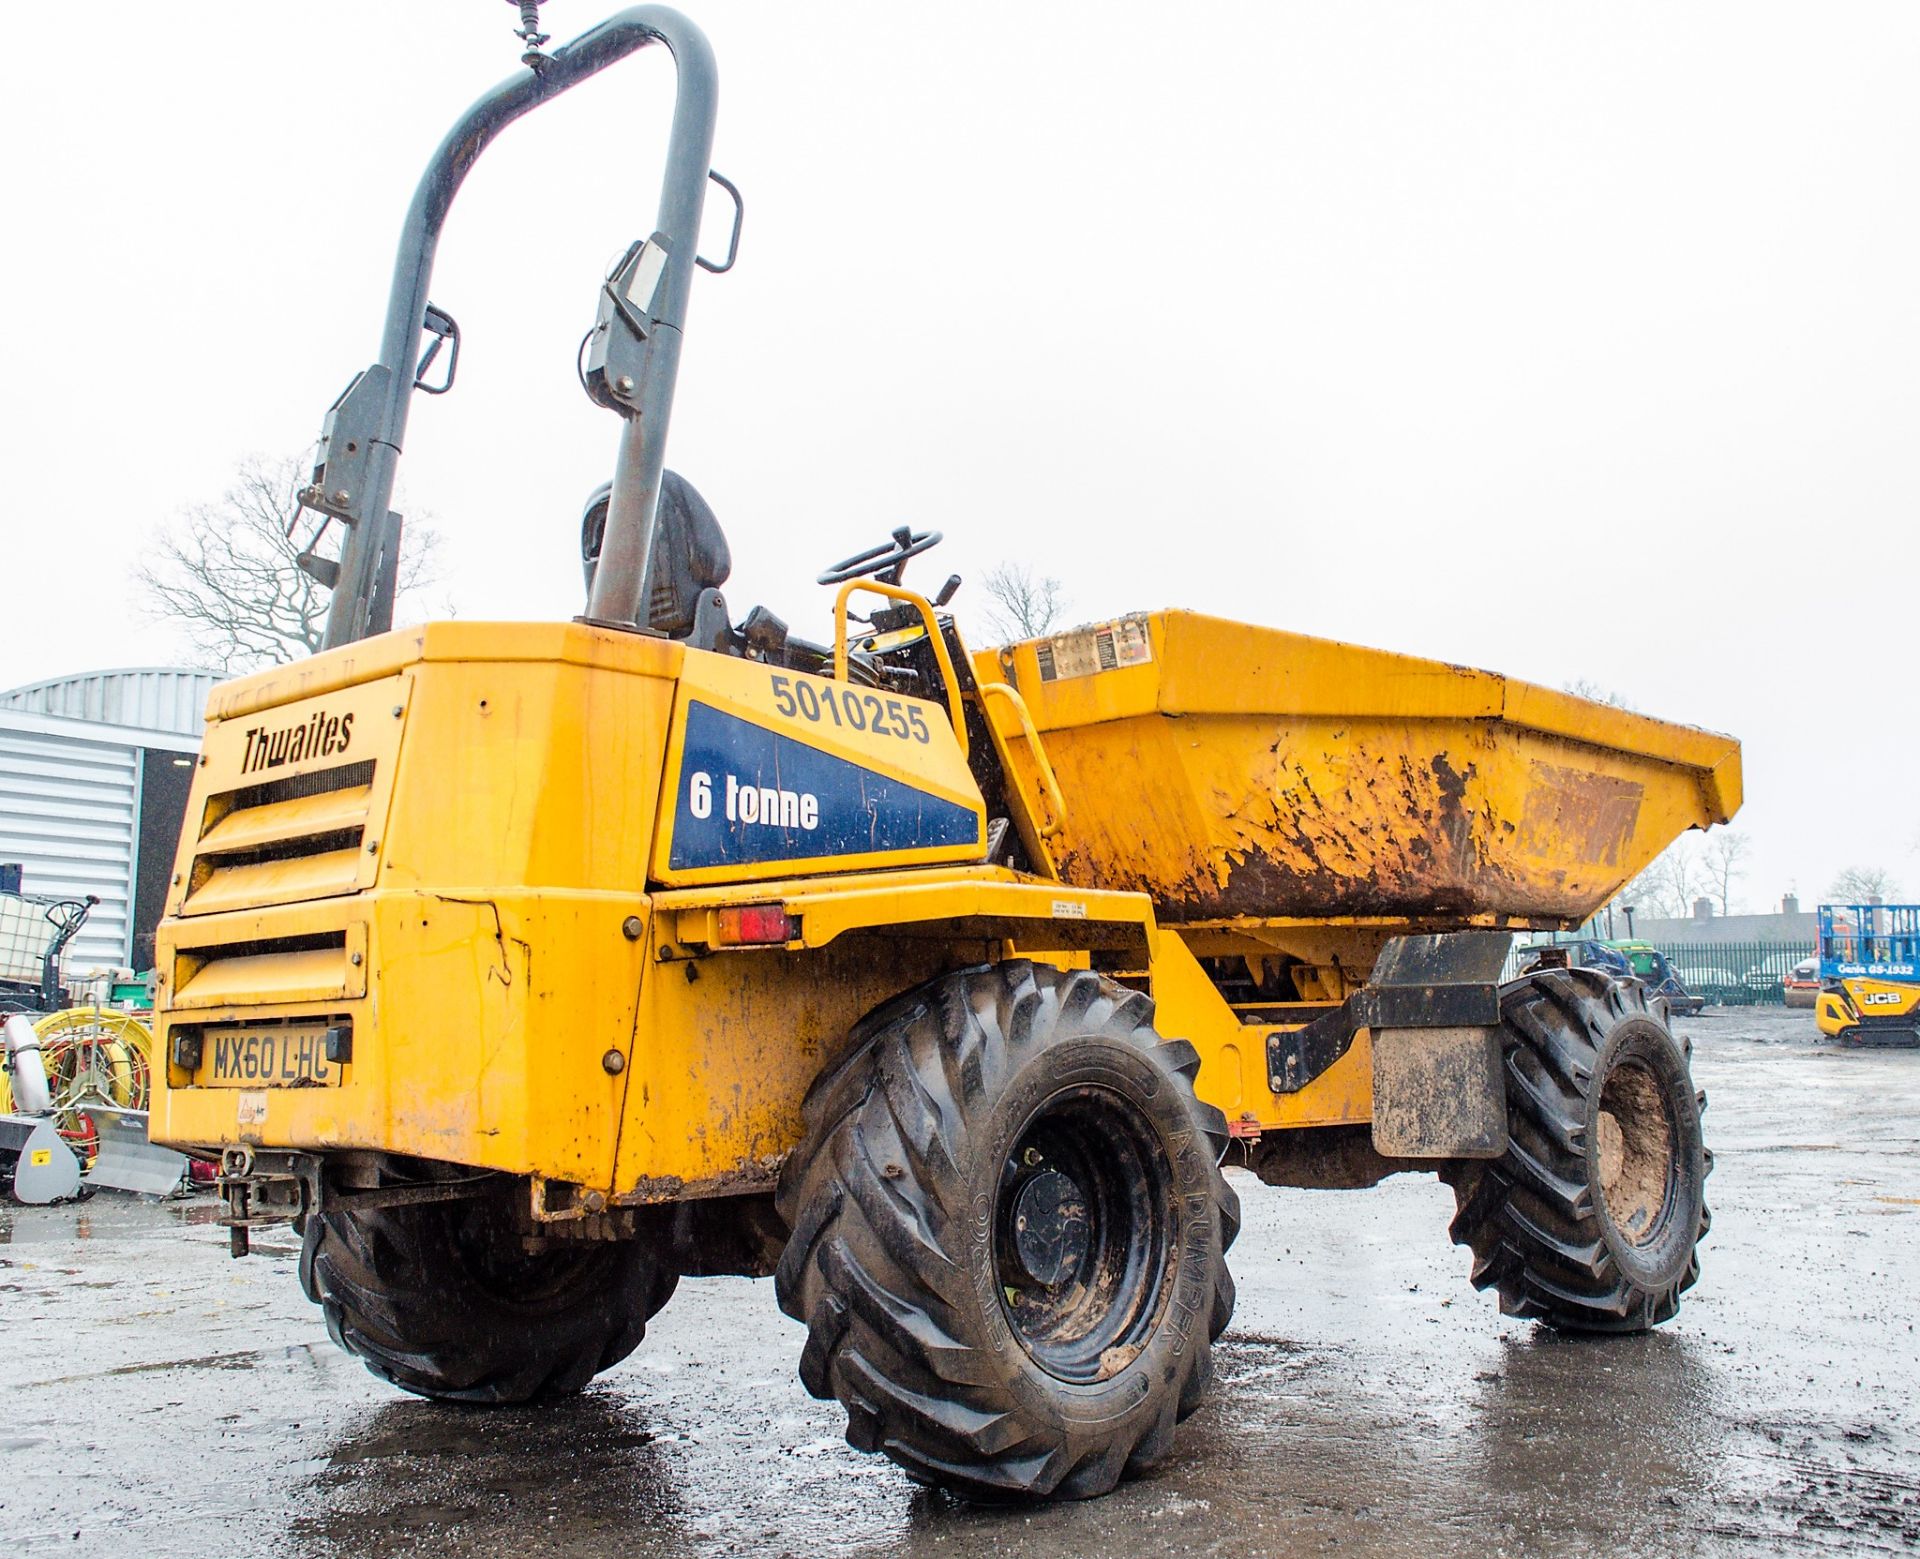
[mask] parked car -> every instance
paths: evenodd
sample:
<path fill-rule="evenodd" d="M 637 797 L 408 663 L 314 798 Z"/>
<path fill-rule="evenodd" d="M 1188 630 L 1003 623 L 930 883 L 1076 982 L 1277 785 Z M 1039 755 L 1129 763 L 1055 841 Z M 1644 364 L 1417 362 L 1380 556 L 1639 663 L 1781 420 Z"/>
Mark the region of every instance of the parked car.
<path fill-rule="evenodd" d="M 1782 979 L 1783 999 L 1786 1006 L 1796 1008 L 1814 1008 L 1821 984 L 1818 958 L 1806 958 L 1795 964 Z"/>
<path fill-rule="evenodd" d="M 1763 956 L 1760 961 L 1749 968 L 1743 976 L 1743 983 L 1754 990 L 1767 990 L 1782 985 L 1798 961 L 1792 951 L 1784 951 Z"/>
<path fill-rule="evenodd" d="M 1740 977 L 1726 967 L 1707 965 L 1676 966 L 1676 972 L 1691 991 L 1711 998 L 1717 992 L 1738 989 L 1743 983 Z"/>

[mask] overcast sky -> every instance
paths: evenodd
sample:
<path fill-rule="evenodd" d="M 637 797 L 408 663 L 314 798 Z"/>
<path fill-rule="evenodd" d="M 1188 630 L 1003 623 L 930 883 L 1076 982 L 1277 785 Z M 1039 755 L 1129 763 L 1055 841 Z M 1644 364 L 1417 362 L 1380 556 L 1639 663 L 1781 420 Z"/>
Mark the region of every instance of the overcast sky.
<path fill-rule="evenodd" d="M 948 533 L 925 576 L 1017 558 L 1064 580 L 1076 619 L 1172 604 L 1492 668 L 1558 687 L 1581 678 L 1647 711 L 1741 736 L 1754 860 L 1735 907 L 1819 894 L 1842 865 L 1883 865 L 1920 892 L 1920 541 L 1920 6 L 1888 5 L 771 5 L 722 0 L 689 9 L 716 45 L 723 89 L 715 165 L 744 188 L 748 214 L 738 270 L 697 281 L 668 459 L 715 504 L 737 559 L 728 597 L 818 630 L 828 602 L 812 575 L 904 521 Z M 49 11 L 15 42 L 0 118 L 9 152 L 4 397 L 7 617 L 0 686 L 93 667 L 177 661 L 169 633 L 135 614 L 125 572 L 156 525 L 221 490 L 239 459 L 306 446 L 333 396 L 374 355 L 395 239 L 411 186 L 441 132 L 518 54 L 501 0 L 206 0 L 184 7 L 122 1 Z M 461 616 L 560 619 L 579 610 L 578 504 L 609 473 L 617 423 L 580 394 L 572 365 L 607 258 L 651 227 L 672 80 L 664 54 L 619 67 L 513 128 L 483 160 L 455 205 L 433 291 L 467 336 L 458 391 L 415 404 L 402 480 L 407 509 L 435 516 Z M 546 25 L 565 39 L 602 17 L 605 0 L 549 0 Z M 707 252 L 725 249 L 724 203 L 709 211 Z"/>

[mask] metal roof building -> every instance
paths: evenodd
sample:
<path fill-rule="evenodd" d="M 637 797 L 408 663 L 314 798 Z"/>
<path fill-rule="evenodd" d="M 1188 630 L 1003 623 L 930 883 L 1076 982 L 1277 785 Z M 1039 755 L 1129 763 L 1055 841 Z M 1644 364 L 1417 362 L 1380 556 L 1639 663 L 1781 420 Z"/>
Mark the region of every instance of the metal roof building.
<path fill-rule="evenodd" d="M 19 863 L 22 891 L 36 897 L 79 898 L 91 892 L 101 901 L 66 955 L 69 970 L 102 965 L 144 967 L 151 961 L 151 937 L 160 917 L 209 692 L 220 678 L 214 673 L 173 668 L 134 668 L 90 673 L 35 683 L 0 694 L 0 863 Z"/>

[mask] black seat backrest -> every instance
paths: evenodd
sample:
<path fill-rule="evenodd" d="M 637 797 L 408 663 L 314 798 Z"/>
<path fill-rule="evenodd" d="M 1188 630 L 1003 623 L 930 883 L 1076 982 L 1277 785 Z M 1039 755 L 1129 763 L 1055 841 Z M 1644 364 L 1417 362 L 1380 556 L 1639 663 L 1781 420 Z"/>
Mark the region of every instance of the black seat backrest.
<path fill-rule="evenodd" d="M 642 594 L 647 626 L 669 637 L 682 637 L 692 629 L 701 592 L 722 586 L 730 575 L 730 550 L 715 514 L 695 488 L 676 472 L 666 471 L 663 477 L 645 586 Z M 583 513 L 581 543 L 583 568 L 589 594 L 596 574 L 610 503 L 611 482 L 595 489 Z"/>

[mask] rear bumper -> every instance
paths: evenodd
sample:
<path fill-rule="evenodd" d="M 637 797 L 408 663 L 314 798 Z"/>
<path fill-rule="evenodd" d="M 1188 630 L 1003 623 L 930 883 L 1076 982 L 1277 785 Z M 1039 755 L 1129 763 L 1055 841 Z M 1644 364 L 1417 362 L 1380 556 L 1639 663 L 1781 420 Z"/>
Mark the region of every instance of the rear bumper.
<path fill-rule="evenodd" d="M 157 940 L 161 999 L 155 1015 L 157 1058 L 151 1127 L 152 1140 L 178 1146 L 385 1151 L 601 1185 L 611 1174 L 624 1082 L 601 1064 L 606 1052 L 630 1046 L 642 965 L 641 945 L 621 928 L 646 903 L 632 895 L 565 893 L 472 894 L 378 891 L 347 898 L 166 922 Z M 243 1026 L 255 1032 L 278 1025 L 344 1027 L 351 1032 L 350 1058 L 326 1070 L 326 1081 L 254 1086 L 214 1085 L 219 1039 Z"/>

